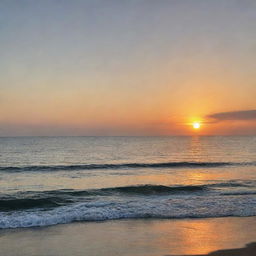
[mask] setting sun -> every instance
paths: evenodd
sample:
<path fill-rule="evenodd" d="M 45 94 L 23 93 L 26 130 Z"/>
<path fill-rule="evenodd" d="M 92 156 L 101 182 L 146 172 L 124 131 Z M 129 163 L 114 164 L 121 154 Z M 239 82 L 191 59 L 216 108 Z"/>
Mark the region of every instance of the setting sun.
<path fill-rule="evenodd" d="M 195 122 L 192 124 L 194 129 L 199 129 L 201 125 L 199 122 Z"/>

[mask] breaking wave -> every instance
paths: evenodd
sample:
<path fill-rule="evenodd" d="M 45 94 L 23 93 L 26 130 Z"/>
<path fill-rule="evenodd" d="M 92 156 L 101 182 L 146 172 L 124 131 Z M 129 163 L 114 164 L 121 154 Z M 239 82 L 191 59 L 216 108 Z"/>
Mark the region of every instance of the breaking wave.
<path fill-rule="evenodd" d="M 175 195 L 203 195 L 208 192 L 226 195 L 239 195 L 256 194 L 255 185 L 252 181 L 251 183 L 245 182 L 241 183 L 235 182 L 231 182 L 227 183 L 222 183 L 199 185 L 175 186 L 153 185 L 140 185 L 134 186 L 114 187 L 98 189 L 78 190 L 73 190 L 65 189 L 39 192 L 35 191 L 20 192 L 16 194 L 8 195 L 0 195 L 0 211 L 13 211 L 37 208 L 41 208 L 45 209 L 58 207 L 75 203 L 94 200 L 100 197 L 109 197 L 113 196 L 122 198 L 133 197 L 148 196 Z M 227 187 L 231 189 L 230 191 L 226 191 Z M 238 191 L 233 189 L 240 189 Z M 224 193 L 222 190 L 224 187 Z M 241 190 L 242 187 L 245 190 Z"/>
<path fill-rule="evenodd" d="M 47 171 L 80 170 L 87 170 L 108 169 L 126 169 L 149 168 L 196 168 L 194 167 L 201 168 L 210 168 L 226 166 L 234 166 L 241 165 L 245 166 L 250 165 L 256 166 L 256 162 L 198 162 L 164 162 L 162 163 L 134 163 L 112 164 L 89 164 L 67 165 L 56 165 L 46 166 L 42 165 L 34 166 L 0 166 L 0 171 L 13 172 L 39 171 Z"/>
<path fill-rule="evenodd" d="M 156 219 L 189 218 L 204 218 L 215 217 L 238 216 L 256 216 L 256 200 L 255 196 L 239 196 L 223 197 L 224 196 L 206 197 L 200 197 L 196 196 L 191 198 L 159 198 L 153 197 L 145 199 L 138 198 L 137 200 L 133 199 L 120 200 L 99 200 L 91 202 L 86 202 L 68 205 L 44 211 L 35 210 L 24 211 L 4 212 L 0 213 L 0 229 L 28 227 L 56 225 L 80 221 L 100 221 L 122 219 L 129 219 L 152 218 Z"/>

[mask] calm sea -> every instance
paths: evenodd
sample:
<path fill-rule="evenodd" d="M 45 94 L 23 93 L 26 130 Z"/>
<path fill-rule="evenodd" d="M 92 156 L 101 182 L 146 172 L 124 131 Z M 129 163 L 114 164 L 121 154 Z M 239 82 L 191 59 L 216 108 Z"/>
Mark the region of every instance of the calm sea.
<path fill-rule="evenodd" d="M 14 228 L 52 225 L 80 221 L 104 221 L 118 219 L 145 218 L 199 218 L 233 216 L 256 216 L 256 136 L 237 137 L 229 136 L 227 137 L 32 137 L 0 138 L 0 228 Z"/>

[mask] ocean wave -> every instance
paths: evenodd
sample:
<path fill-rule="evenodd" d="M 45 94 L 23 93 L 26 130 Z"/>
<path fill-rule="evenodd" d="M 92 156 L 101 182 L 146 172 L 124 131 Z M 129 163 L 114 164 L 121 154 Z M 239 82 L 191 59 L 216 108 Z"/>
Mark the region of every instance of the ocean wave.
<path fill-rule="evenodd" d="M 39 192 L 33 191 L 21 192 L 10 195 L 0 195 L 0 211 L 9 211 L 30 209 L 37 208 L 41 208 L 45 209 L 58 207 L 75 203 L 94 200 L 101 197 L 110 197 L 112 196 L 124 198 L 131 197 L 142 197 L 146 198 L 149 196 L 163 196 L 168 195 L 173 196 L 177 195 L 181 196 L 196 195 L 204 195 L 208 192 L 217 194 L 228 195 L 243 195 L 256 193 L 252 188 L 255 188 L 255 184 L 251 181 L 250 183 L 246 182 L 235 182 L 221 183 L 197 185 L 168 186 L 160 185 L 141 185 L 105 188 L 97 189 L 79 190 L 65 189 Z M 227 191 L 227 187 L 231 190 Z M 239 191 L 236 190 L 238 187 Z"/>
<path fill-rule="evenodd" d="M 252 191 L 239 191 L 229 192 L 221 193 L 221 195 L 227 196 L 231 196 L 235 195 L 233 196 L 238 195 L 236 196 L 243 195 L 256 195 L 256 190 Z"/>
<path fill-rule="evenodd" d="M 15 172 L 38 171 L 52 171 L 75 170 L 86 170 L 109 169 L 126 169 L 149 168 L 196 168 L 194 167 L 201 168 L 210 168 L 226 166 L 249 165 L 256 165 L 256 162 L 188 162 L 174 162 L 152 163 L 133 163 L 111 164 L 89 164 L 67 165 L 52 165 L 48 166 L 44 165 L 30 166 L 0 166 L 0 171 Z"/>
<path fill-rule="evenodd" d="M 83 200 L 87 200 L 91 197 L 96 196 L 106 196 L 117 195 L 121 196 L 138 195 L 157 195 L 170 194 L 185 193 L 189 193 L 206 190 L 206 186 L 174 186 L 152 185 L 139 185 L 137 186 L 131 186 L 117 187 L 97 189 L 83 190 L 58 190 L 39 192 L 28 191 L 28 192 L 19 193 L 16 195 L 6 195 L 0 196 L 0 211 L 5 211 L 20 210 L 34 208 L 49 208 L 58 207 L 63 205 L 72 203 L 77 202 Z"/>
<path fill-rule="evenodd" d="M 130 199 L 119 201 L 112 200 L 106 201 L 101 200 L 93 202 L 88 202 L 73 204 L 66 206 L 60 207 L 45 211 L 32 210 L 28 211 L 17 211 L 9 213 L 4 212 L 0 213 L 0 229 L 28 227 L 45 226 L 68 223 L 80 221 L 101 221 L 121 219 L 141 219 L 152 218 L 156 219 L 189 218 L 203 218 L 216 217 L 239 216 L 243 217 L 256 215 L 256 200 L 255 196 L 223 197 L 224 196 L 204 197 L 198 197 L 196 196 L 192 198 L 174 199 L 167 198 L 163 199 L 155 198 L 140 198 L 136 200 Z"/>
<path fill-rule="evenodd" d="M 39 207 L 48 207 L 57 206 L 57 203 L 50 199 L 46 199 L 46 198 L 44 199 L 12 199 L 0 200 L 0 209 L 3 210 L 13 210 L 30 208 Z"/>

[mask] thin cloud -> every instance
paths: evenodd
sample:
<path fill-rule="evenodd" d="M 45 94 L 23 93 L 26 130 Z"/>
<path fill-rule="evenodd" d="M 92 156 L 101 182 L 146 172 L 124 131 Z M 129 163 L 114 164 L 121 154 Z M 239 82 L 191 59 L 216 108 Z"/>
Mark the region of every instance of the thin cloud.
<path fill-rule="evenodd" d="M 224 112 L 215 113 L 207 116 L 207 118 L 214 118 L 214 119 L 219 121 L 230 120 L 256 120 L 256 110 L 246 110 L 242 111 L 238 111 Z"/>

